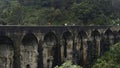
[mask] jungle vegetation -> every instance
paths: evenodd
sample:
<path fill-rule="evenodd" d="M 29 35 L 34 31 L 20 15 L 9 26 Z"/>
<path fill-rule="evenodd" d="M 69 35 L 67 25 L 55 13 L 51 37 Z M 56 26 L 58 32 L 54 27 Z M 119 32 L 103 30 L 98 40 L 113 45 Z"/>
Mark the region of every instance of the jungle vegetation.
<path fill-rule="evenodd" d="M 119 25 L 120 21 L 120 1 L 118 0 L 0 0 L 0 24 L 3 25 L 64 25 L 65 23 L 69 25 L 103 25 Z"/>
<path fill-rule="evenodd" d="M 79 25 L 119 25 L 120 23 L 120 1 L 118 0 L 0 0 L 0 24 L 3 25 L 64 25 L 65 23 L 69 25 L 74 25 L 72 24 Z M 113 45 L 110 49 L 110 50 L 106 52 L 103 56 L 96 61 L 92 67 L 93 68 L 120 68 L 120 43 Z M 66 63 L 59 67 L 56 68 L 65 68 L 66 65 L 70 66 L 72 68 L 76 67 L 78 68 L 82 68 L 79 66 L 74 65 L 70 62 L 66 62 Z"/>

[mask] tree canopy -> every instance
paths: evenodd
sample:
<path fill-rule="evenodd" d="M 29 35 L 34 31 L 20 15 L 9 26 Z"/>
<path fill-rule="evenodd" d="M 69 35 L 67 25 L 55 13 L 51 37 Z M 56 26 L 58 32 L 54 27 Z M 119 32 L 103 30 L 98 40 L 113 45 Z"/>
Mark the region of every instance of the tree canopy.
<path fill-rule="evenodd" d="M 51 23 L 51 25 L 62 25 L 66 23 L 69 25 L 75 24 L 78 25 L 115 25 L 120 23 L 120 10 L 118 6 L 119 6 L 119 1 L 107 0 L 0 0 L 0 22 L 1 24 L 12 25 L 48 25 L 46 24 Z M 118 5 L 115 5 L 116 4 Z"/>
<path fill-rule="evenodd" d="M 94 64 L 92 68 L 120 68 L 120 43 L 116 43 L 118 44 L 113 45 L 108 52 L 105 53 L 102 57 L 98 59 L 96 63 Z"/>

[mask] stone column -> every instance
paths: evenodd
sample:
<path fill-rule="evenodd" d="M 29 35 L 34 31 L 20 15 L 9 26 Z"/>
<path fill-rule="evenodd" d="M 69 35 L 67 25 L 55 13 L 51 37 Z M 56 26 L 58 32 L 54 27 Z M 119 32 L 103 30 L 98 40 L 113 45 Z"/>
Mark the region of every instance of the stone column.
<path fill-rule="evenodd" d="M 47 68 L 47 61 L 48 53 L 47 48 L 43 47 L 43 68 Z"/>
<path fill-rule="evenodd" d="M 66 59 L 68 60 L 72 60 L 73 58 L 73 40 L 67 40 L 67 55 Z"/>
<path fill-rule="evenodd" d="M 73 60 L 73 40 L 64 40 L 63 42 L 62 40 L 61 49 L 61 62 L 63 62 L 67 60 Z"/>
<path fill-rule="evenodd" d="M 78 39 L 74 42 L 76 42 L 75 45 L 76 43 L 74 53 L 74 63 L 77 64 L 81 64 L 78 62 L 81 62 L 81 57 L 82 55 L 81 50 L 82 48 L 81 41 L 82 40 Z"/>
<path fill-rule="evenodd" d="M 95 38 L 96 42 L 97 54 L 98 58 L 101 54 L 101 48 L 100 39 L 101 41 L 100 37 L 96 36 Z"/>
<path fill-rule="evenodd" d="M 43 68 L 52 68 L 53 67 L 54 57 L 54 53 L 53 46 L 46 45 L 44 42 L 43 51 Z"/>
<path fill-rule="evenodd" d="M 65 41 L 61 40 L 60 45 L 61 43 L 61 49 L 60 47 L 61 55 L 61 63 L 64 62 L 64 57 L 65 59 L 64 52 L 65 52 L 64 49 Z"/>
<path fill-rule="evenodd" d="M 85 38 L 86 39 L 82 39 L 83 47 L 83 68 L 87 68 L 88 61 L 87 63 L 88 60 L 87 57 L 88 56 L 87 53 L 88 46 L 87 43 L 87 39 Z"/>

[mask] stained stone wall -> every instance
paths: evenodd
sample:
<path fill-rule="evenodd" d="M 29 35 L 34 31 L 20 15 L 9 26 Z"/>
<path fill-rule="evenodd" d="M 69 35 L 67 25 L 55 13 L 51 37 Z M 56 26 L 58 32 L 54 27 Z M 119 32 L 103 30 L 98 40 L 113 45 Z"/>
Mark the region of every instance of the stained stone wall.
<path fill-rule="evenodd" d="M 43 46 L 42 44 L 43 48 L 43 64 L 44 66 L 42 67 L 46 68 L 50 68 L 54 67 L 57 62 L 55 61 L 59 59 L 56 59 L 56 55 L 58 54 L 55 54 L 55 49 L 58 45 L 57 44 L 57 40 L 55 34 L 52 32 L 47 32 L 49 33 L 45 34 L 43 42 Z M 57 53 L 57 52 L 56 51 L 56 53 Z"/>
<path fill-rule="evenodd" d="M 111 46 L 116 43 L 120 40 L 120 26 L 42 26 L 44 27 L 40 26 L 0 26 L 0 68 L 52 68 L 56 66 L 56 65 L 60 65 L 64 62 L 68 60 L 72 60 L 74 64 L 80 65 L 84 67 L 82 68 L 90 68 L 93 62 L 94 61 L 99 57 L 103 55 L 105 51 L 109 50 L 110 46 Z"/>
<path fill-rule="evenodd" d="M 13 60 L 14 52 L 12 45 L 13 47 L 13 45 L 11 41 L 6 37 L 2 36 L 4 37 L 0 37 L 0 68 L 13 68 L 13 61 L 14 59 Z"/>
<path fill-rule="evenodd" d="M 37 68 L 38 52 L 38 44 L 36 39 L 37 38 L 33 36 L 35 35 L 28 33 L 30 34 L 26 34 L 23 39 L 22 41 L 22 45 L 20 47 L 20 56 L 21 64 L 21 68 L 29 68 L 27 67 L 32 68 Z"/>
<path fill-rule="evenodd" d="M 61 54 L 64 54 L 60 56 L 62 57 L 62 62 L 69 60 L 72 60 L 73 56 L 72 53 L 73 55 L 72 51 L 73 53 L 73 43 L 72 36 L 71 32 L 67 31 L 65 32 L 64 32 L 62 37 L 63 41 L 62 43 L 63 43 L 61 46 Z"/>

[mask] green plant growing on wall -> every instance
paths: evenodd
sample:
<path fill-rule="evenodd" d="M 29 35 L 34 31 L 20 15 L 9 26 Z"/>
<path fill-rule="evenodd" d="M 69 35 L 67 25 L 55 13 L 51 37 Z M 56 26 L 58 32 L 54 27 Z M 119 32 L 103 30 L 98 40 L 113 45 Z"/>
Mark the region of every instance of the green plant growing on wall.
<path fill-rule="evenodd" d="M 107 52 L 99 59 L 97 61 L 93 66 L 92 68 L 120 68 L 120 43 L 118 43 L 114 45 L 109 49 L 111 50 Z"/>
<path fill-rule="evenodd" d="M 60 66 L 56 66 L 55 68 L 83 68 L 81 66 L 75 65 L 71 62 L 73 61 L 67 61 Z"/>

